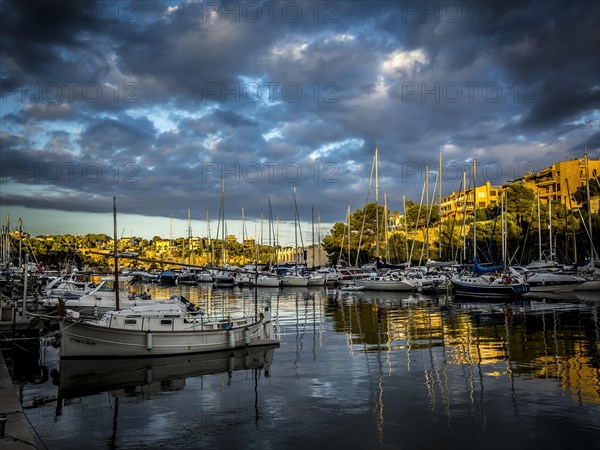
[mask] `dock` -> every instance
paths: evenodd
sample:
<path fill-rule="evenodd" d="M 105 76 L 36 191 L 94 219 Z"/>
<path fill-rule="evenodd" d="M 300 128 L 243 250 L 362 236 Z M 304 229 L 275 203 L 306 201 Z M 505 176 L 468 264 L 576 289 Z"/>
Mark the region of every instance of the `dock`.
<path fill-rule="evenodd" d="M 18 397 L 8 369 L 3 356 L 0 351 L 0 448 L 7 450 L 15 450 L 34 449 L 38 448 L 37 442 L 34 436 L 34 432 L 24 412 Z"/>
<path fill-rule="evenodd" d="M 3 354 L 0 351 L 0 448 L 4 450 L 15 449 L 15 450 L 34 449 L 39 447 L 33 430 L 27 417 L 24 412 L 19 399 Z M 0 301 L 0 339 L 7 339 L 0 344 L 5 344 L 14 338 L 27 337 L 39 335 L 39 324 L 31 324 L 29 320 L 21 318 L 15 308 L 8 305 L 4 301 Z"/>

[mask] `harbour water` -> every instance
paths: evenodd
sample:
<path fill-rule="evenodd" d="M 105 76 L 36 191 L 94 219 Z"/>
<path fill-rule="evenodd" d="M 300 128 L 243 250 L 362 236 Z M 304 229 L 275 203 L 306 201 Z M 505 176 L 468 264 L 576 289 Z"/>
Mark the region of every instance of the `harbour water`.
<path fill-rule="evenodd" d="M 17 388 L 25 410 L 44 447 L 51 449 L 136 448 L 199 448 L 300 449 L 331 448 L 441 449 L 600 448 L 600 302 L 554 299 L 525 300 L 513 303 L 462 303 L 451 298 L 397 293 L 344 292 L 325 288 L 263 289 L 256 293 L 259 310 L 270 305 L 281 347 L 257 353 L 136 362 L 84 362 L 61 366 L 57 349 L 44 340 L 39 360 L 49 376 L 22 382 Z M 216 289 L 209 285 L 172 287 L 147 286 L 155 299 L 181 293 L 202 307 L 210 318 L 254 314 L 255 294 L 251 288 Z"/>

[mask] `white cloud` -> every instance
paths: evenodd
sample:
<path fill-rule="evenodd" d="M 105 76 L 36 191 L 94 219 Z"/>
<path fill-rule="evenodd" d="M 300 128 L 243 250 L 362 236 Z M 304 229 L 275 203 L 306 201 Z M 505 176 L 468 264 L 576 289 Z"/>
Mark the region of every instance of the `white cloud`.
<path fill-rule="evenodd" d="M 426 53 L 420 49 L 409 51 L 402 51 L 400 50 L 390 53 L 382 64 L 380 69 L 388 76 L 396 76 L 401 72 L 406 72 L 414 69 L 419 64 L 426 64 L 428 60 Z"/>

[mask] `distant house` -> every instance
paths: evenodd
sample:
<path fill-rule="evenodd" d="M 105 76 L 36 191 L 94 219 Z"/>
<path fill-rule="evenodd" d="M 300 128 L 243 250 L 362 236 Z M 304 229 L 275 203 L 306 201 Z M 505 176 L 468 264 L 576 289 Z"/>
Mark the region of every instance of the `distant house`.
<path fill-rule="evenodd" d="M 155 251 L 159 254 L 165 253 L 169 252 L 171 248 L 170 244 L 170 240 L 166 239 L 162 239 L 160 240 L 156 240 L 155 243 Z"/>
<path fill-rule="evenodd" d="M 585 186 L 586 175 L 585 158 L 575 159 L 557 162 L 546 168 L 534 173 L 530 173 L 509 182 L 521 184 L 533 190 L 536 194 L 539 192 L 541 202 L 546 203 L 550 197 L 553 201 L 558 201 L 570 208 L 581 207 L 572 196 L 577 188 Z M 600 176 L 600 159 L 593 160 L 589 158 L 588 163 L 588 175 L 590 179 Z"/>
<path fill-rule="evenodd" d="M 462 192 L 454 192 L 450 195 L 442 198 L 441 211 L 441 217 L 443 221 L 454 217 L 458 220 L 462 218 L 466 213 L 467 217 L 473 215 L 475 204 L 474 189 L 472 188 Z M 475 187 L 477 205 L 476 206 L 479 210 L 490 206 L 499 204 L 501 186 L 492 186 L 489 180 L 484 185 Z"/>

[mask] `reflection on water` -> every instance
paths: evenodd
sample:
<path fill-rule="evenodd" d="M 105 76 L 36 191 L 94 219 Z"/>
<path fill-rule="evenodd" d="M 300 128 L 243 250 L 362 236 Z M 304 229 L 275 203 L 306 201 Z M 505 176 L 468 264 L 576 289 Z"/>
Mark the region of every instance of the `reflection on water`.
<path fill-rule="evenodd" d="M 246 351 L 151 361 L 89 362 L 60 363 L 53 347 L 43 347 L 43 364 L 61 374 L 44 384 L 23 386 L 23 401 L 29 417 L 48 448 L 109 447 L 188 447 L 313 448 L 324 443 L 347 448 L 418 448 L 503 448 L 508 447 L 592 448 L 600 431 L 600 327 L 598 323 L 600 304 L 569 299 L 535 299 L 513 303 L 454 303 L 452 299 L 427 297 L 419 294 L 347 292 L 321 288 L 259 289 L 213 289 L 209 284 L 197 287 L 149 287 L 154 298 L 166 298 L 179 292 L 201 307 L 211 318 L 254 314 L 255 302 L 259 310 L 269 305 L 281 347 L 251 354 Z"/>

